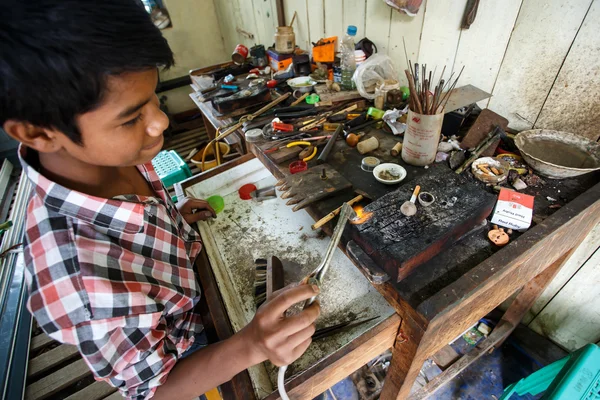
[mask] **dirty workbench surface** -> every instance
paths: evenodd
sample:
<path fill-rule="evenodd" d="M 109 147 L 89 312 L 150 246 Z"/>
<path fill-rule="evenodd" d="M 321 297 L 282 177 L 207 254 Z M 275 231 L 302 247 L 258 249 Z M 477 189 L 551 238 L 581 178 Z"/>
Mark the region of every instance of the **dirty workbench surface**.
<path fill-rule="evenodd" d="M 488 226 L 482 225 L 473 229 L 448 249 L 418 267 L 407 277 L 393 285 L 401 298 L 416 308 L 426 300 L 461 277 L 500 249 L 492 245 L 487 239 Z M 416 167 L 405 164 L 400 157 L 390 156 L 390 150 L 400 138 L 376 129 L 370 129 L 365 137 L 375 136 L 379 139 L 380 148 L 366 155 L 362 155 L 354 148 L 349 147 L 343 140 L 338 140 L 329 156 L 327 163 L 337 170 L 353 184 L 353 188 L 313 204 L 306 209 L 314 219 L 319 219 L 348 200 L 356 196 L 354 190 L 358 189 L 368 194 L 372 201 L 398 189 L 399 184 L 390 186 L 377 182 L 372 173 L 363 171 L 360 166 L 362 158 L 366 156 L 375 156 L 383 162 L 392 162 L 402 165 L 407 171 L 407 177 L 399 185 L 408 184 L 414 185 L 419 184 L 423 176 L 430 174 L 433 168 Z M 555 212 L 562 206 L 573 200 L 600 181 L 600 174 L 596 173 L 559 181 L 541 177 L 539 184 L 530 186 L 521 192 L 535 196 L 534 214 L 532 226 L 540 223 Z M 291 160 L 278 165 L 264 151 L 273 146 L 268 142 L 251 143 L 249 148 L 278 179 L 289 175 L 288 165 Z M 469 170 L 463 173 L 467 181 L 474 182 L 482 193 L 497 195 L 493 190 L 474 178 Z M 330 234 L 336 219 L 322 227 L 326 232 Z M 316 164 L 316 158 L 308 163 L 309 168 Z M 516 240 L 521 234 L 515 233 L 510 240 Z M 347 242 L 350 238 L 345 236 L 343 242 Z"/>
<path fill-rule="evenodd" d="M 325 254 L 330 239 L 322 232 L 311 231 L 312 218 L 304 211 L 294 213 L 280 198 L 259 202 L 241 200 L 235 188 L 246 181 L 233 182 L 237 179 L 246 179 L 249 173 L 255 173 L 255 177 L 265 176 L 253 171 L 256 165 L 265 170 L 257 159 L 227 171 L 228 177 L 214 177 L 189 188 L 197 197 L 205 197 L 206 191 L 224 196 L 225 208 L 216 219 L 203 222 L 198 225 L 234 330 L 238 331 L 249 323 L 256 313 L 254 298 L 255 260 L 275 255 L 282 261 L 286 285 L 300 281 L 318 265 Z M 288 368 L 288 377 L 300 373 L 341 348 L 392 315 L 394 311 L 385 300 L 338 249 L 335 253 L 319 299 L 321 306 L 321 314 L 316 328 L 328 327 L 346 321 L 357 321 L 370 318 L 375 319 L 358 327 L 315 341 L 306 353 Z M 276 385 L 277 369 L 266 361 L 263 369 L 253 368 L 250 372 L 258 383 L 255 389 L 262 396 L 268 395 Z M 277 181 L 266 171 L 269 176 L 253 182 L 259 188 L 267 187 Z M 229 182 L 222 186 L 211 181 Z"/>

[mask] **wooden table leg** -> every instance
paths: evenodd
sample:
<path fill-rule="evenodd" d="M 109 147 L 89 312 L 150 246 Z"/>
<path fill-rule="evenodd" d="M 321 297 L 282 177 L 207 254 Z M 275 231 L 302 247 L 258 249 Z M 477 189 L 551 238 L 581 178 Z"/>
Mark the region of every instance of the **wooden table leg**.
<path fill-rule="evenodd" d="M 381 400 L 401 399 L 406 398 L 427 356 L 419 353 L 418 349 L 422 339 L 424 331 L 415 321 L 409 318 L 403 318 L 400 327 L 392 352 L 392 357 L 391 361 L 380 397 Z M 401 393 L 406 392 L 403 398 Z M 406 390 L 402 389 L 409 388 Z"/>
<path fill-rule="evenodd" d="M 201 112 L 204 123 L 205 129 L 206 129 L 209 140 L 215 139 L 216 135 L 216 130 L 209 120 L 204 114 L 205 113 Z"/>

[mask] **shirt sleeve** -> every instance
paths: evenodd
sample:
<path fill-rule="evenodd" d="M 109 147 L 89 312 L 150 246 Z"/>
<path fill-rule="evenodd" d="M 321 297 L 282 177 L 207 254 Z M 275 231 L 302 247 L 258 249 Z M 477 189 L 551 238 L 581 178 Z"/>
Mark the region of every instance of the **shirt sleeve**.
<path fill-rule="evenodd" d="M 177 347 L 169 338 L 166 333 L 166 322 L 161 312 L 150 314 L 136 315 L 82 323 L 73 328 L 74 332 L 64 336 L 78 338 L 73 344 L 77 345 L 82 356 L 90 368 L 97 380 L 103 380 L 118 388 L 123 396 L 129 399 L 148 399 L 152 397 L 156 389 L 165 382 L 169 373 L 176 364 L 178 357 Z"/>

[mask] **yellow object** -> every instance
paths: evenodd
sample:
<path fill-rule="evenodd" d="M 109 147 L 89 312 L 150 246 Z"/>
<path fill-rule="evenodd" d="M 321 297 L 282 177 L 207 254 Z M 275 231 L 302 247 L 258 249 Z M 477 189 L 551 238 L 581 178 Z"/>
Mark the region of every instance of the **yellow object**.
<path fill-rule="evenodd" d="M 220 393 L 217 388 L 214 388 L 205 393 L 204 395 L 207 399 L 208 400 L 223 400 Z"/>
<path fill-rule="evenodd" d="M 288 148 L 299 145 L 311 145 L 311 143 L 306 141 L 296 141 L 294 142 L 288 143 L 286 147 Z"/>
<path fill-rule="evenodd" d="M 315 146 L 311 155 L 303 159 L 304 162 L 307 162 L 313 158 L 314 158 L 317 152 L 317 147 Z"/>
<path fill-rule="evenodd" d="M 209 146 L 206 150 L 205 161 L 202 167 L 202 159 L 204 152 L 205 147 L 201 148 L 190 160 L 199 167 L 203 172 L 212 168 L 218 165 L 220 160 L 216 160 L 214 156 L 214 149 L 215 147 L 214 144 Z M 230 152 L 231 148 L 227 143 L 223 142 L 218 142 L 219 146 L 219 159 L 226 155 Z"/>
<path fill-rule="evenodd" d="M 323 128 L 323 130 L 328 131 L 335 131 L 339 125 L 339 123 L 324 123 Z"/>

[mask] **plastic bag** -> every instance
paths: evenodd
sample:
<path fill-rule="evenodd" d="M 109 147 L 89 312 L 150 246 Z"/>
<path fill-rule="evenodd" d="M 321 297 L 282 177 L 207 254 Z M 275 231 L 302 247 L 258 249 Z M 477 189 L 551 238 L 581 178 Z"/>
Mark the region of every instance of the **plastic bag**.
<path fill-rule="evenodd" d="M 353 76 L 356 87 L 362 97 L 373 100 L 375 97 L 375 92 L 376 88 L 384 84 L 386 80 L 398 80 L 398 76 L 391 58 L 382 54 L 375 54 L 370 57 L 357 68 Z"/>

